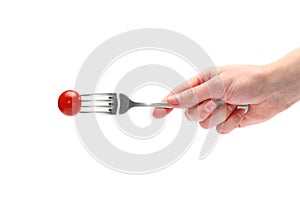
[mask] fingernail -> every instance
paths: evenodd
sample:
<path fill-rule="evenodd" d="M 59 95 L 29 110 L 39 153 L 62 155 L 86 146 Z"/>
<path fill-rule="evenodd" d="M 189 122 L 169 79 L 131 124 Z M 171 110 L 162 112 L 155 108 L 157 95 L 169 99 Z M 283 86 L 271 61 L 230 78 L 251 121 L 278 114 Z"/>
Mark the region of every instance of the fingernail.
<path fill-rule="evenodd" d="M 216 103 L 212 102 L 214 101 L 210 101 L 204 106 L 204 110 L 209 113 L 213 112 L 216 108 L 217 107 Z"/>
<path fill-rule="evenodd" d="M 186 118 L 190 121 L 192 121 L 188 114 L 188 111 L 186 109 L 185 114 Z"/>
<path fill-rule="evenodd" d="M 160 119 L 161 118 L 165 116 L 166 114 L 167 116 L 167 111 L 164 109 L 155 109 L 152 114 L 154 118 Z"/>
<path fill-rule="evenodd" d="M 179 102 L 176 96 L 175 95 L 171 95 L 170 97 L 169 95 L 167 99 L 169 103 L 175 105 L 179 104 Z"/>

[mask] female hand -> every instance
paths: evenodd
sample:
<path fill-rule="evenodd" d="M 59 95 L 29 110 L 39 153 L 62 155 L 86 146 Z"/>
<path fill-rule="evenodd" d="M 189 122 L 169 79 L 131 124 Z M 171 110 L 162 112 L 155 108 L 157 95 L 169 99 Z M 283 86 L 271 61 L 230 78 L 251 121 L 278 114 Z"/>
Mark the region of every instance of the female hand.
<path fill-rule="evenodd" d="M 300 60 L 300 49 L 285 57 L 285 59 L 272 64 L 263 66 L 242 65 L 236 65 L 217 68 L 211 68 L 201 73 L 175 88 L 163 101 L 168 103 L 175 108 L 185 108 L 186 117 L 190 120 L 194 121 L 198 121 L 203 128 L 210 128 L 216 125 L 218 133 L 227 133 L 238 127 L 243 127 L 265 121 L 271 118 L 278 113 L 286 109 L 300 99 L 300 66 L 293 70 L 283 62 L 294 58 L 294 61 Z M 173 109 L 155 109 L 153 115 L 157 118 L 161 118 L 167 115 Z M 243 109 L 236 110 L 236 105 L 249 105 L 249 111 L 245 114 Z M 222 100 L 226 104 L 218 105 L 215 100 Z"/>

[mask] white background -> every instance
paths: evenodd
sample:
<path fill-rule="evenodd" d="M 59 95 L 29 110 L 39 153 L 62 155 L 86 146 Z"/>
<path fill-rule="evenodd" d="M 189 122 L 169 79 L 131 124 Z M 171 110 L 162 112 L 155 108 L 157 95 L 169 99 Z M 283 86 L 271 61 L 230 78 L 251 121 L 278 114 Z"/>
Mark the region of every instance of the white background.
<path fill-rule="evenodd" d="M 277 59 L 300 45 L 300 28 L 299 23 L 300 15 L 298 1 L 214 1 L 155 1 L 111 1 L 50 1 L 46 3 L 39 1 L 0 1 L 0 71 L 1 105 L 0 146 L 0 199 L 180 199 L 299 199 L 300 167 L 299 103 L 265 123 L 233 131 L 231 134 L 223 136 L 212 154 L 202 162 L 197 159 L 200 149 L 198 137 L 189 150 L 180 160 L 170 167 L 157 173 L 145 175 L 130 175 L 118 173 L 103 166 L 91 157 L 82 145 L 76 132 L 73 119 L 62 115 L 57 108 L 57 98 L 62 91 L 74 88 L 76 78 L 82 64 L 88 55 L 100 44 L 107 39 L 117 34 L 134 29 L 148 27 L 170 29 L 186 35 L 201 45 L 217 65 L 238 64 L 264 64 Z"/>

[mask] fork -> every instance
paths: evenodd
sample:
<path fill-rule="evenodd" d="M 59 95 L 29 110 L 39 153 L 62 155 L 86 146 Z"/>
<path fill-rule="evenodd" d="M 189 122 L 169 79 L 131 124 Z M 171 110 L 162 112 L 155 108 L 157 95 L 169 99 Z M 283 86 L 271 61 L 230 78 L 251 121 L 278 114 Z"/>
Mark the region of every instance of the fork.
<path fill-rule="evenodd" d="M 97 93 L 93 94 L 84 94 L 80 95 L 82 99 L 81 110 L 80 108 L 80 113 L 94 113 L 109 114 L 113 115 L 122 114 L 126 113 L 129 110 L 134 107 L 146 107 L 167 108 L 173 108 L 167 103 L 144 103 L 132 101 L 129 97 L 121 93 Z"/>
<path fill-rule="evenodd" d="M 145 107 L 168 108 L 173 108 L 167 103 L 142 103 L 133 101 L 125 95 L 121 93 L 105 93 L 83 94 L 81 95 L 77 92 L 73 90 L 67 90 L 60 95 L 58 101 L 58 107 L 62 113 L 69 116 L 75 116 L 78 112 L 83 113 L 98 113 L 114 115 L 126 113 L 128 110 L 134 107 Z M 244 113 L 248 113 L 249 105 L 237 105 L 236 109 L 243 109 Z M 217 104 L 217 108 L 225 104 L 222 100 L 214 100 Z"/>

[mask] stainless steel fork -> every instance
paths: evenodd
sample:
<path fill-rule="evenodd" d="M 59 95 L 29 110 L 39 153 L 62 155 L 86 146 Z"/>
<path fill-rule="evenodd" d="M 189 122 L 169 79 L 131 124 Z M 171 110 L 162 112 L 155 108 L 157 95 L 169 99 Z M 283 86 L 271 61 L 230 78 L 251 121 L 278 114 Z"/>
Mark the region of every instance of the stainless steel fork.
<path fill-rule="evenodd" d="M 121 93 L 96 93 L 94 94 L 84 94 L 80 95 L 82 100 L 81 109 L 80 108 L 80 113 L 94 113 L 109 114 L 113 115 L 122 114 L 126 113 L 128 110 L 134 107 L 146 107 L 167 108 L 173 108 L 167 103 L 144 103 L 132 101 L 130 98 L 125 95 Z"/>

